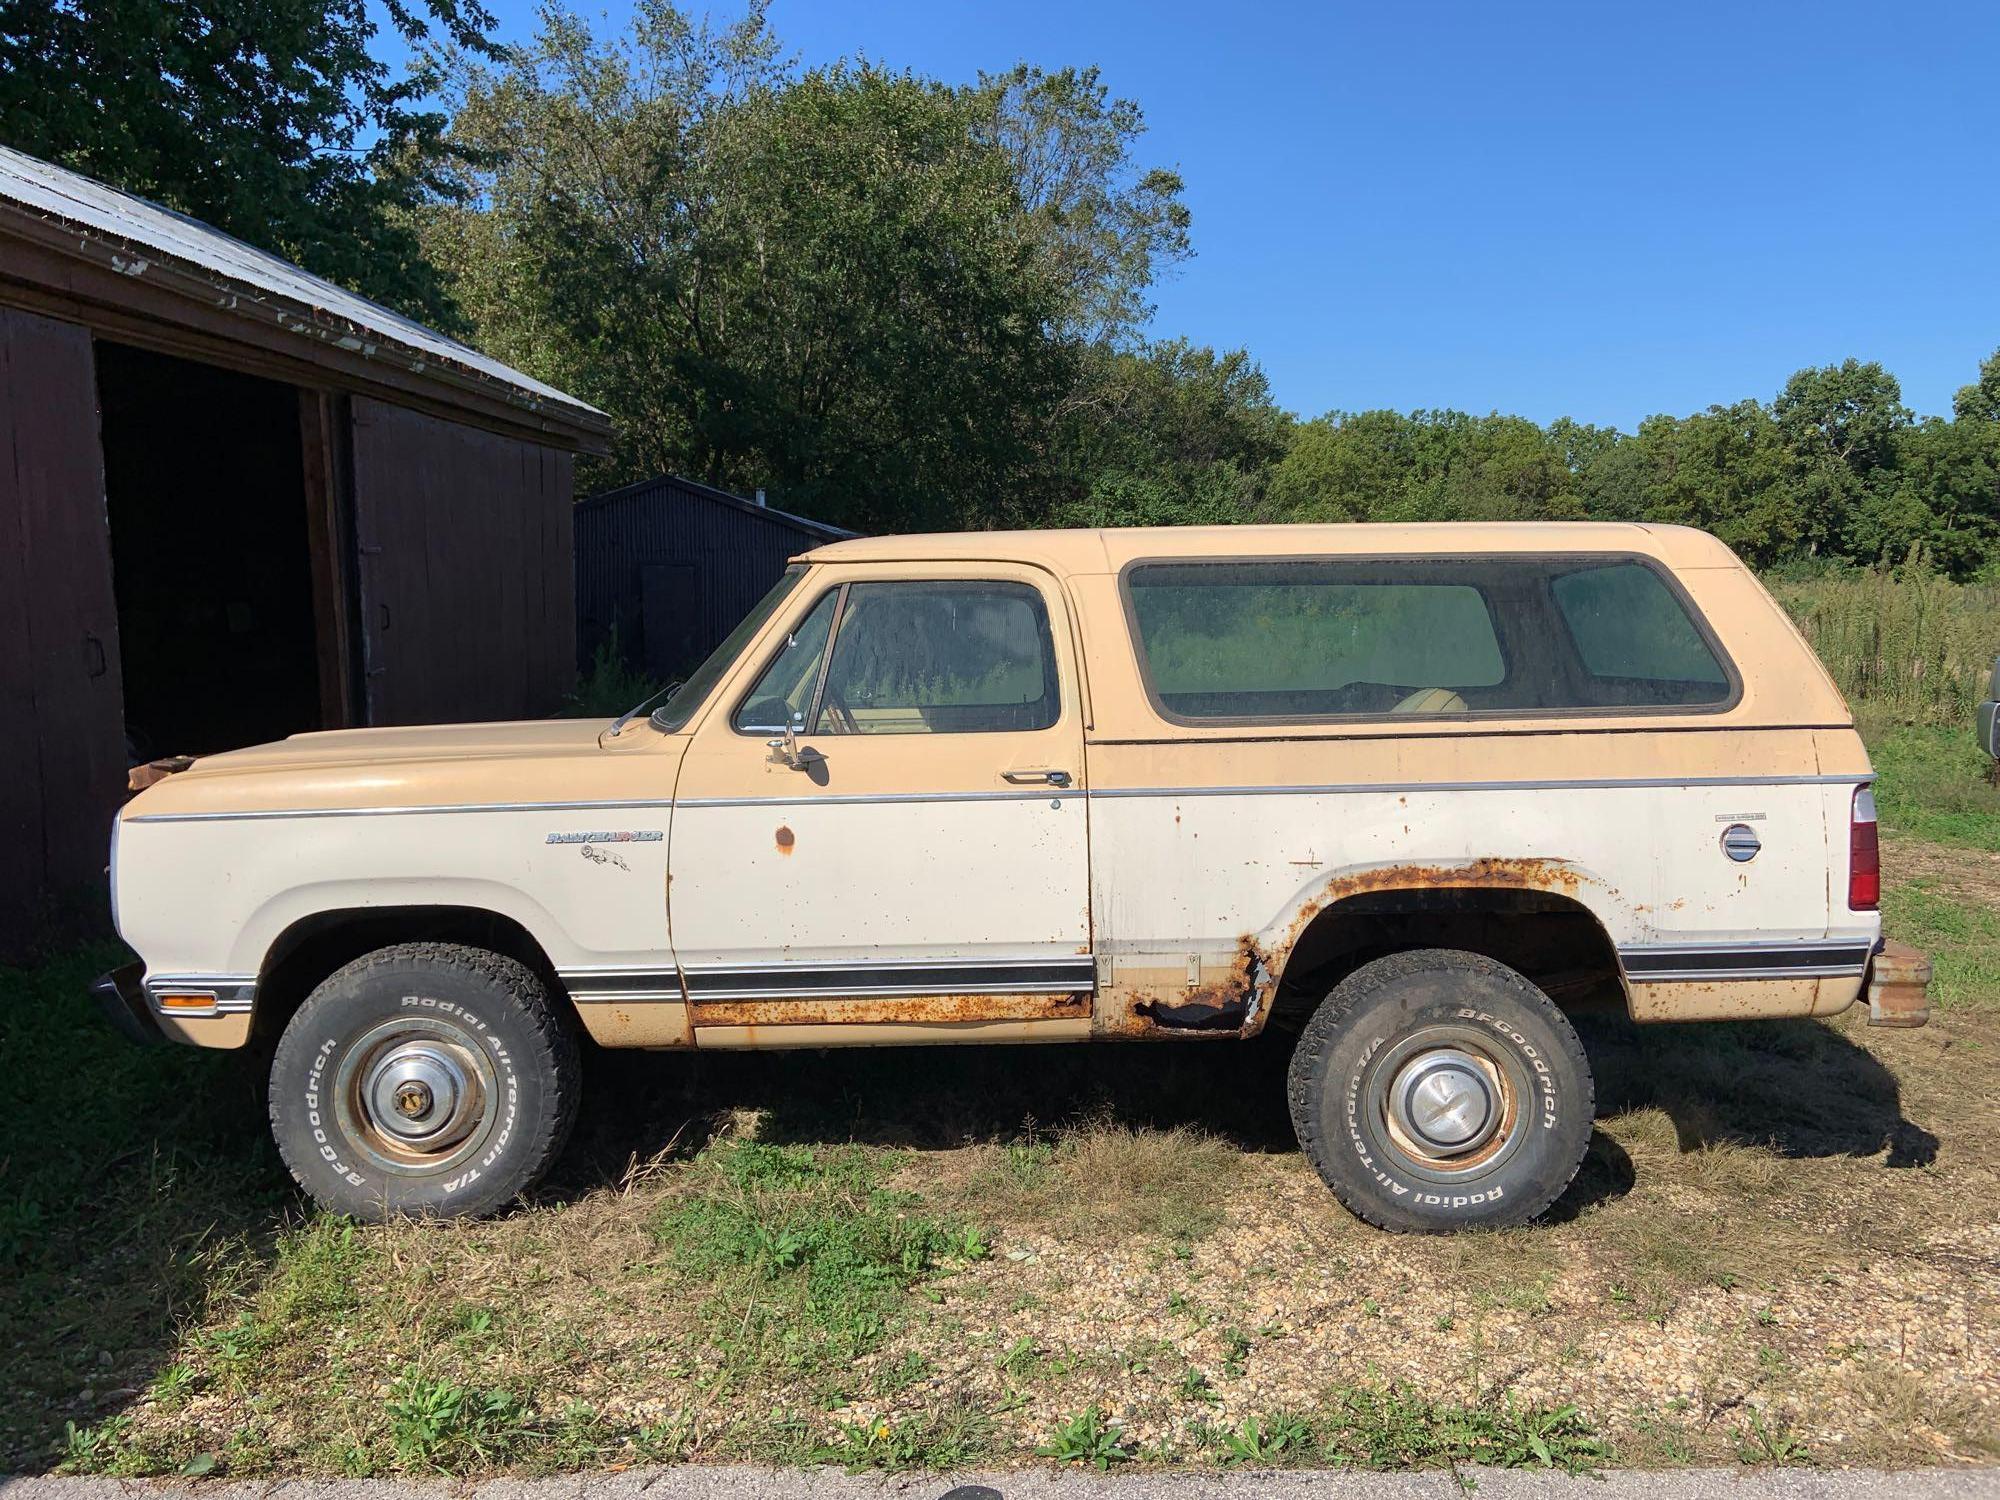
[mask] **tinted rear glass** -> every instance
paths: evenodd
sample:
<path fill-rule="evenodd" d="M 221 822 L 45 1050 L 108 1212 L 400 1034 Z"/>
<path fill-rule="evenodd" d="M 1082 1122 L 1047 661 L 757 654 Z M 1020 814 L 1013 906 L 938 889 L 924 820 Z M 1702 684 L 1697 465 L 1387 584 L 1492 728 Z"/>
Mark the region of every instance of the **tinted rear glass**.
<path fill-rule="evenodd" d="M 1260 561 L 1140 564 L 1127 571 L 1125 584 L 1148 690 L 1166 714 L 1192 720 L 1283 719 L 1720 707 L 1733 698 L 1732 677 L 1681 595 L 1653 565 L 1626 557 L 1580 558 L 1554 557 Z"/>

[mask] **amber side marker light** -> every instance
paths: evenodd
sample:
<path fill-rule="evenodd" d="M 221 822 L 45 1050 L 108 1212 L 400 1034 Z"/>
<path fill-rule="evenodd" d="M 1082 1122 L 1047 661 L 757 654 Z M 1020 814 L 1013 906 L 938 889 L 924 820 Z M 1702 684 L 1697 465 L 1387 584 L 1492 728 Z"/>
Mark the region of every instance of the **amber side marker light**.
<path fill-rule="evenodd" d="M 205 1010 L 213 1008 L 216 1003 L 216 996 L 208 993 L 162 993 L 157 998 L 157 1003 L 162 1010 Z"/>

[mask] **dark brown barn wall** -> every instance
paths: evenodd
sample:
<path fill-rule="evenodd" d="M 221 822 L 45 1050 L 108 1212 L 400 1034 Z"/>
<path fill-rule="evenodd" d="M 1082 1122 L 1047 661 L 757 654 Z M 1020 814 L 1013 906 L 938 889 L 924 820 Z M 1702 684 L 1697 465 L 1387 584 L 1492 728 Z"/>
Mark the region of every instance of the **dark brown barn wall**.
<path fill-rule="evenodd" d="M 380 725 L 540 716 L 553 712 L 573 680 L 574 632 L 570 454 L 357 396 L 352 403 L 353 497 L 358 564 L 366 721 Z"/>
<path fill-rule="evenodd" d="M 0 725 L 6 728 L 0 789 L 0 950 L 17 949 L 40 919 L 42 898 L 102 887 L 111 820 L 122 798 L 125 779 L 122 689 L 92 347 L 88 331 L 76 325 L 0 307 Z"/>

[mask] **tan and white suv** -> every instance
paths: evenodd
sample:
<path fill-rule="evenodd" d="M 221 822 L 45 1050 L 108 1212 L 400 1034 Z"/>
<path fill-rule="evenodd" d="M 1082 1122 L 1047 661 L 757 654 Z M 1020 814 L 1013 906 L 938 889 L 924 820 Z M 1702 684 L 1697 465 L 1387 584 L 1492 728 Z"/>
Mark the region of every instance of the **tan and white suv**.
<path fill-rule="evenodd" d="M 333 732 L 206 758 L 138 795 L 120 817 L 113 858 L 116 919 L 144 962 L 99 983 L 124 1024 L 219 1048 L 275 1038 L 270 1110 L 283 1155 L 314 1198 L 354 1215 L 487 1213 L 522 1193 L 558 1151 L 578 1106 L 577 1034 L 608 1047 L 723 1048 L 1148 1039 L 1183 1045 L 1296 1030 L 1289 1099 L 1303 1148 L 1344 1204 L 1376 1225 L 1415 1231 L 1522 1222 L 1549 1206 L 1575 1174 L 1592 1126 L 1593 1082 L 1565 1008 L 1608 995 L 1641 1021 L 1833 1015 L 1867 994 L 1878 1021 L 1921 1024 L 1925 964 L 1882 956 L 1871 766 L 1840 695 L 1779 608 L 1722 543 L 1686 528 L 1572 524 L 1201 528 L 911 536 L 841 542 L 804 555 L 714 655 L 654 711 L 621 719 Z"/>

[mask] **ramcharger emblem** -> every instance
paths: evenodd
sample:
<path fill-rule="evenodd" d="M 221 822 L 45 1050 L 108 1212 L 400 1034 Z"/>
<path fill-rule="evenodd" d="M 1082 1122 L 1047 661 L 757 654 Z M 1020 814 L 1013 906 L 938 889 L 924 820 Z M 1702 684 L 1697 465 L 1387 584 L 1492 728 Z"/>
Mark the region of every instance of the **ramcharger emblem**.
<path fill-rule="evenodd" d="M 552 845 L 621 843 L 636 842 L 656 842 L 664 840 L 663 830 L 621 830 L 617 831 L 553 832 L 547 834 L 546 843 Z"/>

